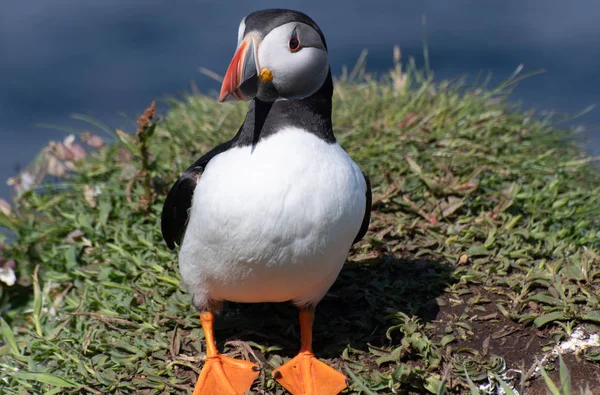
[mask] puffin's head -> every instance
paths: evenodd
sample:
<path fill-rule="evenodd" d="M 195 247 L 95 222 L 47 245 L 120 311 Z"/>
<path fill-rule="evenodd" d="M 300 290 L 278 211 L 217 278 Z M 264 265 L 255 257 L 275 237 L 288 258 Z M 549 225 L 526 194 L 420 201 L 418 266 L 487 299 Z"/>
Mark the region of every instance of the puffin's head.
<path fill-rule="evenodd" d="M 320 29 L 312 19 L 300 12 L 280 9 L 271 9 L 252 13 L 242 20 L 239 27 L 237 49 L 225 75 L 219 98 L 220 103 L 227 100 L 249 100 L 255 97 L 263 101 L 274 101 L 278 99 L 301 99 L 311 96 L 322 87 L 329 73 L 328 55 L 324 37 Z"/>

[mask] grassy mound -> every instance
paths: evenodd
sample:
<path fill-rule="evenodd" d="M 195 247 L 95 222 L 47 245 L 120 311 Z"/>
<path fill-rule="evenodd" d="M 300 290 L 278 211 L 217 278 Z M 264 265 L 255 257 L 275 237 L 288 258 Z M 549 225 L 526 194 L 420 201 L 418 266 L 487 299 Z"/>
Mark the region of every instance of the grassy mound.
<path fill-rule="evenodd" d="M 337 282 L 317 310 L 314 339 L 316 354 L 350 376 L 350 393 L 476 393 L 507 386 L 531 393 L 546 390 L 542 375 L 558 384 L 595 388 L 600 348 L 591 346 L 575 356 L 565 353 L 563 369 L 559 369 L 555 344 L 576 332 L 593 334 L 600 319 L 600 175 L 576 149 L 569 134 L 505 102 L 510 83 L 493 90 L 469 89 L 459 82 L 434 84 L 415 71 L 406 75 L 397 68 L 384 80 L 340 81 L 334 96 L 334 128 L 341 144 L 371 178 L 374 189 L 372 222 L 367 237 L 354 248 Z M 232 137 L 242 121 L 247 104 L 217 104 L 213 98 L 194 96 L 173 102 L 163 121 L 155 125 L 148 111 L 135 135 L 104 128 L 115 137 L 112 145 L 88 151 L 86 160 L 71 162 L 69 180 L 22 193 L 10 213 L 0 211 L 0 225 L 10 229 L 13 240 L 4 247 L 4 257 L 17 263 L 17 285 L 1 287 L 3 345 L 0 349 L 1 393 L 176 393 L 193 388 L 204 355 L 203 336 L 198 317 L 180 283 L 175 252 L 168 251 L 160 235 L 159 216 L 168 187 L 188 165 L 214 145 Z M 233 355 L 258 360 L 265 369 L 253 388 L 256 393 L 284 393 L 270 377 L 270 371 L 295 355 L 299 343 L 296 310 L 287 304 L 227 305 L 215 328 L 220 347 Z M 536 360 L 542 360 L 545 369 L 537 369 Z"/>

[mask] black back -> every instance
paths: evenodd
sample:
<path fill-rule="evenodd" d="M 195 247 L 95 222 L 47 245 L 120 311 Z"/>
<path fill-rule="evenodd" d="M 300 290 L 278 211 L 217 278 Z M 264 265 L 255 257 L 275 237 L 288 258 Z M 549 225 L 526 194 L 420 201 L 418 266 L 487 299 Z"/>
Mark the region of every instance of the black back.
<path fill-rule="evenodd" d="M 372 196 L 370 179 L 366 175 L 363 171 L 363 176 L 365 180 L 366 184 L 366 204 L 365 211 L 362 223 L 358 233 L 353 242 L 354 244 L 360 241 L 365 235 L 367 233 L 370 221 L 370 217 L 372 202 Z"/>
<path fill-rule="evenodd" d="M 194 190 L 206 166 L 211 159 L 221 153 L 226 151 L 232 146 L 233 139 L 217 146 L 200 158 L 181 175 L 171 188 L 164 203 L 161 218 L 161 230 L 164 239 L 170 249 L 175 249 L 175 243 L 181 245 L 182 240 L 189 220 L 189 209 L 191 208 Z"/>

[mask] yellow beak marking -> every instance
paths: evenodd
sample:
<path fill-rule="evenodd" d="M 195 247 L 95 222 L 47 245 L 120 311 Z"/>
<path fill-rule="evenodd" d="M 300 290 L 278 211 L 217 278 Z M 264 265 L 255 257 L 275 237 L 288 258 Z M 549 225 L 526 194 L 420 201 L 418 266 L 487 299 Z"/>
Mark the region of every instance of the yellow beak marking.
<path fill-rule="evenodd" d="M 267 68 L 263 68 L 260 72 L 259 76 L 258 77 L 260 82 L 265 83 L 271 82 L 273 78 L 272 72 Z"/>

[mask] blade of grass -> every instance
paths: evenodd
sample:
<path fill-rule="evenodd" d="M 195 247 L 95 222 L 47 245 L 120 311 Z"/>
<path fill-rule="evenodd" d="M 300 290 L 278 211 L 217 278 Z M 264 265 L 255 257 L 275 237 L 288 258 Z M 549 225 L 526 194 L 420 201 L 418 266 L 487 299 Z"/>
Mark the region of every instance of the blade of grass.
<path fill-rule="evenodd" d="M 39 265 L 36 265 L 33 275 L 34 300 L 33 303 L 33 319 L 35 327 L 36 332 L 38 336 L 43 337 L 40 321 L 40 317 L 42 309 L 43 300 L 43 296 L 40 289 L 38 276 L 39 270 Z"/>
<path fill-rule="evenodd" d="M 540 373 L 543 378 L 549 392 L 553 395 L 561 395 L 560 391 L 556 385 L 549 376 L 545 370 L 545 368 L 540 364 L 538 364 Z"/>
<path fill-rule="evenodd" d="M 346 372 L 354 382 L 365 394 L 370 395 L 377 395 L 377 394 L 369 389 L 367 385 L 346 366 L 345 368 Z"/>
<path fill-rule="evenodd" d="M 71 380 L 64 379 L 52 374 L 44 372 L 37 373 L 29 372 L 17 372 L 12 375 L 18 378 L 30 381 L 35 381 L 54 386 L 64 388 L 81 387 L 81 385 Z"/>
<path fill-rule="evenodd" d="M 9 344 L 12 353 L 16 355 L 20 355 L 21 353 L 13 333 L 10 327 L 3 318 L 0 317 L 0 324 L 4 341 L 5 343 Z"/>
<path fill-rule="evenodd" d="M 561 387 L 560 389 L 566 394 L 571 394 L 571 376 L 569 370 L 564 361 L 562 357 L 563 356 L 559 354 L 559 367 Z"/>

